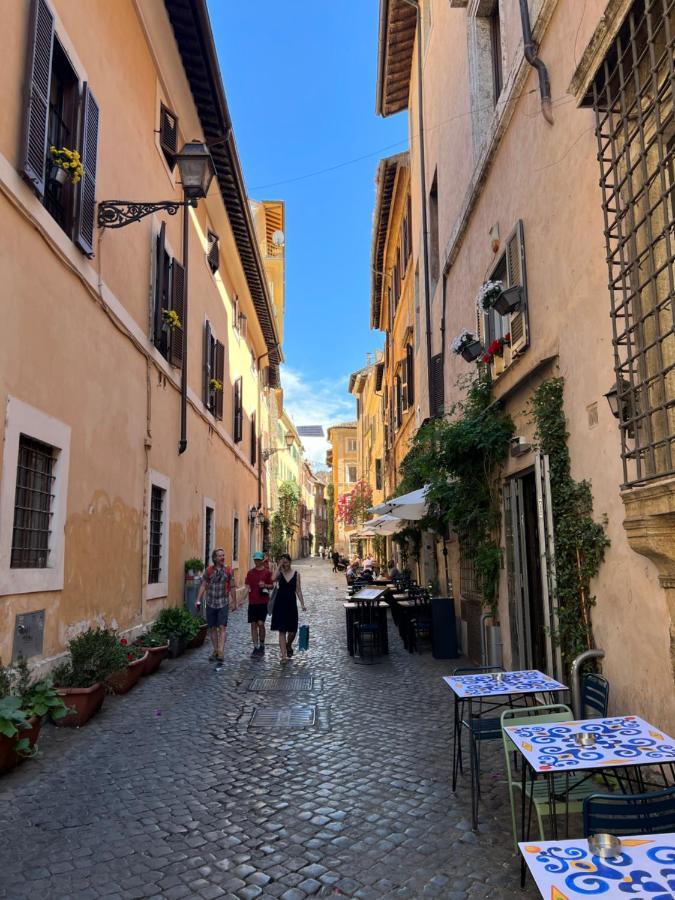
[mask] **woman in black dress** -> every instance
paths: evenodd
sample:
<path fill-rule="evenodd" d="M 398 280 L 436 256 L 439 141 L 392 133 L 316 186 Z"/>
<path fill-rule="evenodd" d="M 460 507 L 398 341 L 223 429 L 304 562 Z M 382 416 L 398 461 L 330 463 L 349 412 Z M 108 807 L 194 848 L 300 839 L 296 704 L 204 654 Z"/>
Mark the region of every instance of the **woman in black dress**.
<path fill-rule="evenodd" d="M 287 554 L 282 554 L 279 560 L 279 568 L 276 576 L 277 586 L 277 593 L 274 603 L 271 624 L 271 630 L 279 632 L 279 642 L 281 662 L 285 663 L 293 654 L 292 644 L 298 629 L 298 611 L 296 597 L 299 599 L 302 610 L 306 610 L 302 593 L 300 574 L 291 568 L 291 557 Z"/>

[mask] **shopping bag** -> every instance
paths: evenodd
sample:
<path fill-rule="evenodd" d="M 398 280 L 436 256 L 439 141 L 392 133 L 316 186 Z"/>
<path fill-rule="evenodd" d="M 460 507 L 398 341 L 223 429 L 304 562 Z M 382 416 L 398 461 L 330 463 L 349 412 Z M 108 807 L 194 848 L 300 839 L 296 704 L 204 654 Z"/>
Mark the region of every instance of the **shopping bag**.
<path fill-rule="evenodd" d="M 298 648 L 299 650 L 304 651 L 308 650 L 309 642 L 309 625 L 304 624 L 299 627 Z"/>
<path fill-rule="evenodd" d="M 268 615 L 272 616 L 274 605 L 278 591 L 278 586 L 276 583 L 273 588 L 269 597 L 268 604 Z"/>

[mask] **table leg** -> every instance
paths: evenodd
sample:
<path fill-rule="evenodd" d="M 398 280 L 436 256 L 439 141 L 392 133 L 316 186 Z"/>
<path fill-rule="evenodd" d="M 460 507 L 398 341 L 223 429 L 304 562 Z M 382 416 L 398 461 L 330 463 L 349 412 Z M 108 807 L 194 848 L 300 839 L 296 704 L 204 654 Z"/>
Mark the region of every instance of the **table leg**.
<path fill-rule="evenodd" d="M 557 817 L 555 789 L 555 778 L 553 773 L 547 773 L 547 778 L 549 789 L 549 810 L 552 826 L 552 836 L 553 840 L 558 840 Z"/>
<path fill-rule="evenodd" d="M 473 717 L 472 700 L 468 699 L 468 730 L 470 762 L 471 786 L 472 822 L 472 830 L 477 832 L 478 826 L 478 814 L 477 810 L 478 802 L 476 787 L 476 780 L 477 776 L 476 769 L 476 762 L 474 752 Z"/>
<path fill-rule="evenodd" d="M 527 793 L 527 781 L 529 765 L 523 757 L 521 776 L 521 841 L 525 841 L 529 840 L 532 805 L 532 796 L 533 792 L 532 790 L 528 799 Z M 521 870 L 520 877 L 521 889 L 525 886 L 527 868 L 524 856 L 521 853 Z M 526 829 L 526 803 L 529 807 L 527 818 L 527 832 Z"/>
<path fill-rule="evenodd" d="M 455 792 L 456 788 L 458 772 L 462 771 L 461 744 L 461 703 L 455 694 L 454 699 L 454 730 L 453 753 L 453 764 L 452 791 Z"/>

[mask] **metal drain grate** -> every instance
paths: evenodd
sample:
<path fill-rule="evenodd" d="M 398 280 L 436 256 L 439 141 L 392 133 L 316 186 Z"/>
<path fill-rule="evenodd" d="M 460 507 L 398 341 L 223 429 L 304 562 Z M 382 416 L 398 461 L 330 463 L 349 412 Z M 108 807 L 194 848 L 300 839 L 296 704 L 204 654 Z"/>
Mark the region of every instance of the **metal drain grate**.
<path fill-rule="evenodd" d="M 266 707 L 255 708 L 248 727 L 272 728 L 277 727 L 307 727 L 315 725 L 316 711 L 315 706 L 293 706 L 279 709 Z"/>
<path fill-rule="evenodd" d="M 253 679 L 250 683 L 248 689 L 252 691 L 294 691 L 311 690 L 314 686 L 314 678 L 311 676 L 288 676 L 286 677 L 258 677 Z"/>

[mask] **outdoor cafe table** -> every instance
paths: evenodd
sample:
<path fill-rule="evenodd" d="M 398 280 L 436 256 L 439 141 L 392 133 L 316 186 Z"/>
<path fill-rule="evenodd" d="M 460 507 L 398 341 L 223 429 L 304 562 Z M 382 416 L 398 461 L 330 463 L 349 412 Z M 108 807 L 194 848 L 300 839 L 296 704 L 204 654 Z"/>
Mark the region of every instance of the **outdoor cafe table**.
<path fill-rule="evenodd" d="M 459 702 L 466 702 L 468 706 L 469 751 L 471 780 L 472 826 L 475 831 L 478 826 L 478 792 L 477 788 L 478 774 L 475 769 L 475 762 L 472 750 L 474 719 L 508 704 L 512 705 L 513 696 L 524 696 L 537 693 L 547 693 L 551 695 L 569 689 L 564 685 L 539 670 L 518 670 L 520 671 L 470 674 L 458 676 L 444 676 L 443 678 L 455 695 L 455 729 L 453 753 L 453 776 L 454 774 L 454 756 L 460 749 L 458 743 L 461 738 L 461 723 L 459 719 Z M 473 716 L 473 703 L 479 701 L 479 716 Z M 483 708 L 483 701 L 489 702 L 487 708 Z"/>
<path fill-rule="evenodd" d="M 388 603 L 378 599 L 384 592 L 384 588 L 363 588 L 351 597 L 349 601 L 343 603 L 346 615 L 347 647 L 350 656 L 354 655 L 353 631 L 358 611 L 363 608 L 364 601 L 369 602 L 377 601 L 377 612 L 378 630 L 383 654 L 389 653 L 388 643 L 387 616 Z"/>
<path fill-rule="evenodd" d="M 614 857 L 600 858 L 591 852 L 587 840 L 581 838 L 559 841 L 539 841 L 534 844 L 523 842 L 518 845 L 544 900 L 572 900 L 576 898 L 602 895 L 610 897 L 652 897 L 656 900 L 666 900 L 675 897 L 675 833 L 620 837 L 621 845 Z"/>
<path fill-rule="evenodd" d="M 644 787 L 639 767 L 646 766 L 670 767 L 671 775 L 675 780 L 675 740 L 659 729 L 636 716 L 625 716 L 562 722 L 534 722 L 526 725 L 506 726 L 505 732 L 528 764 L 522 766 L 522 838 L 526 839 L 525 824 L 526 771 L 529 767 L 532 780 L 539 774 L 547 777 L 550 812 L 554 838 L 557 838 L 556 804 L 556 775 L 560 773 L 612 769 L 621 784 L 619 771 L 628 767 L 636 767 L 638 790 Z M 590 746 L 578 746 L 574 736 L 580 733 L 594 734 L 597 742 Z M 626 777 L 628 789 L 631 788 L 630 778 Z"/>

